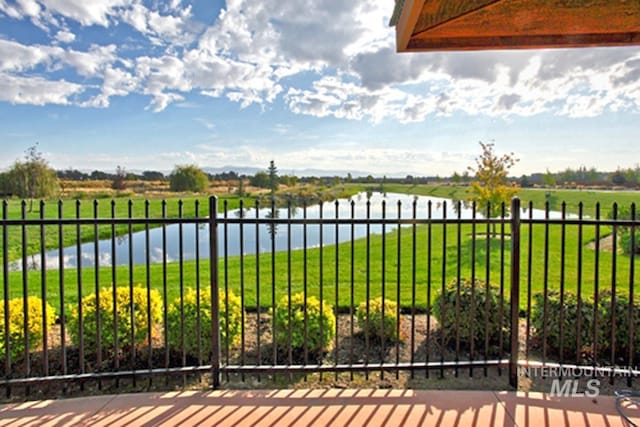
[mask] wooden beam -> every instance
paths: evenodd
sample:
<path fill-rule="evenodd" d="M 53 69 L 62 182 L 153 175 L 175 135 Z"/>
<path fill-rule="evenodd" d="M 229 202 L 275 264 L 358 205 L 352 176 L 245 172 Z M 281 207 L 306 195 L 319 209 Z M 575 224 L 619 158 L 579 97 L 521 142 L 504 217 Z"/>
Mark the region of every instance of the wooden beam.
<path fill-rule="evenodd" d="M 445 1 L 437 0 L 425 0 L 424 5 L 421 11 L 420 16 L 415 26 L 413 34 L 418 33 L 437 26 L 442 25 L 453 19 L 455 19 L 502 0 L 449 0 Z"/>
<path fill-rule="evenodd" d="M 411 51 L 507 49 L 640 45 L 640 0 L 406 0 L 397 25 L 397 48 L 398 52 Z"/>
<path fill-rule="evenodd" d="M 569 35 L 563 34 L 536 36 L 521 35 L 517 36 L 469 37 L 416 37 L 411 40 L 405 51 L 408 52 L 458 50 L 485 50 L 530 49 L 584 47 L 640 45 L 640 32 L 632 32 L 628 33 L 592 34 Z"/>
<path fill-rule="evenodd" d="M 562 34 L 570 35 L 619 33 L 640 31 L 640 0 L 635 3 L 618 1 L 613 6 L 611 0 L 588 0 L 588 7 L 578 7 L 586 1 L 548 0 L 503 0 L 451 20 L 444 25 L 427 30 L 428 36 L 435 37 L 517 36 L 524 35 L 530 36 Z M 414 37 L 418 32 L 414 31 Z"/>
<path fill-rule="evenodd" d="M 416 24 L 421 12 L 425 0 L 405 0 L 399 20 L 396 27 L 396 48 L 398 52 L 402 52 L 406 50 L 413 34 Z"/>

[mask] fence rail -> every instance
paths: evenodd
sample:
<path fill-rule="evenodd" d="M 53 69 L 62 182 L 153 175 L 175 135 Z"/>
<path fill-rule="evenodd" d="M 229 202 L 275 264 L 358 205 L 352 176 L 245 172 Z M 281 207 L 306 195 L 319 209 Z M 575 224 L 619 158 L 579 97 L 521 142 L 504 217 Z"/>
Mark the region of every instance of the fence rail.
<path fill-rule="evenodd" d="M 58 202 L 55 217 L 45 217 L 47 205 L 41 201 L 38 212 L 27 213 L 27 203 L 3 202 L 0 226 L 3 301 L 0 305 L 0 383 L 10 394 L 13 388 L 55 383 L 80 387 L 93 381 L 101 388 L 105 382 L 180 380 L 191 374 L 206 375 L 215 388 L 228 381 L 246 381 L 250 375 L 265 380 L 277 375 L 349 374 L 411 375 L 505 377 L 504 385 L 518 386 L 519 366 L 609 366 L 635 375 L 640 357 L 640 305 L 635 296 L 639 222 L 634 205 L 623 212 L 615 204 L 606 219 L 597 204 L 594 217 L 585 218 L 581 204 L 576 215 L 569 215 L 564 203 L 561 212 L 537 211 L 516 199 L 495 218 L 486 218 L 476 204 L 420 202 L 375 203 L 368 199 L 360 208 L 355 201 L 300 206 L 257 203 L 234 210 L 212 197 L 203 216 L 197 200 L 186 218 L 182 201 L 171 218 L 162 202 L 160 214 L 151 215 L 149 202 L 134 216 L 134 202 L 128 202 L 125 217 L 116 215 L 116 202 L 110 203 L 106 218 L 97 200 L 87 215 L 78 201 L 72 217 L 64 217 L 64 204 Z"/>

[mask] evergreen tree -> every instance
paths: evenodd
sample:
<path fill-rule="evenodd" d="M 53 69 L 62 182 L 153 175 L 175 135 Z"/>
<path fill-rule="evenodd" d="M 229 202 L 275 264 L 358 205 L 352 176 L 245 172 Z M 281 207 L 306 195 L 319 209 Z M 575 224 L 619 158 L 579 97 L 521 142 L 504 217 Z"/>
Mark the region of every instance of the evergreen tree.
<path fill-rule="evenodd" d="M 273 160 L 271 160 L 270 163 L 268 170 L 269 183 L 269 187 L 272 195 L 274 195 L 278 188 L 279 182 L 278 175 L 278 171 Z"/>

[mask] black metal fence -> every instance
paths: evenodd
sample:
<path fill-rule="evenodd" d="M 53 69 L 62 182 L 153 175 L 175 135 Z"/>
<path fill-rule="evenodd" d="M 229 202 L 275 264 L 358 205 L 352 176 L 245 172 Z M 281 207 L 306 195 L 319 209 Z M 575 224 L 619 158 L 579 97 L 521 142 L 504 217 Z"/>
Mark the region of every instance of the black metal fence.
<path fill-rule="evenodd" d="M 564 203 L 560 212 L 536 211 L 531 204 L 522 207 L 518 199 L 501 208 L 499 217 L 487 219 L 491 206 L 481 209 L 458 202 L 375 203 L 370 200 L 295 206 L 274 201 L 231 209 L 212 197 L 206 213 L 196 200 L 185 215 L 183 202 L 169 216 L 166 202 L 145 202 L 142 208 L 129 201 L 124 215 L 118 216 L 116 203 L 92 202 L 92 215 L 85 215 L 80 201 L 68 216 L 61 201 L 52 215 L 44 215 L 52 208 L 41 202 L 37 214 L 29 214 L 26 204 L 2 203 L 2 300 L 0 307 L 0 373 L 5 390 L 61 383 L 63 387 L 162 381 L 183 380 L 188 375 L 205 375 L 215 388 L 224 382 L 304 375 L 384 375 L 504 377 L 504 385 L 517 386 L 519 366 L 582 366 L 636 375 L 640 349 L 640 306 L 634 293 L 637 281 L 638 254 L 635 205 L 621 211 L 615 205 L 606 219 L 597 205 L 593 215 L 569 214 Z"/>

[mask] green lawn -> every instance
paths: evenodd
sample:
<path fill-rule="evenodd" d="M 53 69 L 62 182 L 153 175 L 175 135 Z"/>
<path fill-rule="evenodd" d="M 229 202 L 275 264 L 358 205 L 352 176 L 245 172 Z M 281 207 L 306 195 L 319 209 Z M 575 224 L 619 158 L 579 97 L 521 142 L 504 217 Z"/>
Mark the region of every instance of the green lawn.
<path fill-rule="evenodd" d="M 429 258 L 428 245 L 429 236 L 427 226 L 416 226 L 415 282 L 413 272 L 413 228 L 402 228 L 400 240 L 396 229 L 384 235 L 371 235 L 368 252 L 366 239 L 360 239 L 353 243 L 353 263 L 350 242 L 338 245 L 338 278 L 336 282 L 336 246 L 326 246 L 323 250 L 322 281 L 320 275 L 320 252 L 318 248 L 309 249 L 306 254 L 300 250 L 291 252 L 290 270 L 287 252 L 277 252 L 273 261 L 268 253 L 259 256 L 259 274 L 256 273 L 256 256 L 230 257 L 227 263 L 220 259 L 220 285 L 231 287 L 236 294 L 240 294 L 241 278 L 240 272 L 244 270 L 245 307 L 256 307 L 258 278 L 260 286 L 260 306 L 270 306 L 274 288 L 278 299 L 285 295 L 291 282 L 291 293 L 302 291 L 306 285 L 309 294 L 319 296 L 322 289 L 324 301 L 335 304 L 336 283 L 338 284 L 338 305 L 344 308 L 350 305 L 351 276 L 353 268 L 354 304 L 365 300 L 368 291 L 371 297 L 380 295 L 383 283 L 386 296 L 394 300 L 398 299 L 397 288 L 402 306 L 411 307 L 414 282 L 417 308 L 426 309 L 428 294 L 433 299 L 443 284 L 459 276 L 485 278 L 489 267 L 490 281 L 497 283 L 503 282 L 508 296 L 510 267 L 508 237 L 504 242 L 504 267 L 501 272 L 501 239 L 491 239 L 487 261 L 487 240 L 483 235 L 476 238 L 474 257 L 471 225 L 447 225 L 446 230 L 446 246 L 443 245 L 444 228 L 441 224 L 431 226 L 431 253 Z M 558 289 L 562 280 L 562 266 L 561 226 L 549 226 L 548 251 L 548 266 L 545 272 L 545 227 L 537 224 L 532 231 L 532 255 L 531 276 L 528 275 L 528 244 L 530 233 L 525 225 L 522 230 L 521 293 L 521 308 L 526 306 L 526 290 L 530 279 L 532 292 L 541 292 L 546 285 L 549 289 Z M 600 290 L 612 288 L 613 253 L 600 251 L 597 278 L 596 277 L 595 251 L 584 246 L 595 237 L 595 227 L 583 227 L 583 246 L 578 245 L 578 226 L 567 226 L 565 239 L 564 280 L 566 288 L 575 290 L 578 284 L 578 254 L 581 247 L 583 256 L 581 279 L 582 293 L 592 294 L 597 280 Z M 209 286 L 209 261 L 200 261 L 197 275 L 195 261 L 185 262 L 182 277 L 178 263 L 168 263 L 166 277 L 168 302 L 179 296 L 180 287 Z M 153 288 L 163 291 L 163 268 L 161 264 L 153 264 L 147 277 L 145 266 L 135 266 L 131 273 L 135 284 L 146 285 L 147 280 Z M 77 303 L 78 289 L 78 270 L 66 269 L 63 278 L 66 305 Z M 629 287 L 629 257 L 618 255 L 615 271 L 617 289 L 624 291 Z M 47 300 L 59 310 L 59 276 L 57 271 L 51 270 L 46 273 Z M 96 273 L 95 269 L 83 268 L 81 272 L 82 293 L 86 295 L 95 291 Z M 10 297 L 22 296 L 23 277 L 21 272 L 11 272 L 9 276 Z M 30 294 L 41 295 L 41 272 L 28 272 L 27 285 Z M 98 288 L 112 287 L 112 268 L 100 268 L 98 272 Z M 130 274 L 128 267 L 117 267 L 115 273 L 117 286 L 128 286 Z M 272 284 L 272 264 L 275 264 L 275 284 Z M 640 258 L 635 261 L 636 276 L 640 268 Z M 487 226 L 478 226 L 477 233 L 484 233 Z M 385 258 L 382 258 L 383 238 L 386 242 Z M 400 269 L 398 270 L 398 246 L 400 250 Z M 461 245 L 457 245 L 459 231 Z"/>
<path fill-rule="evenodd" d="M 518 195 L 524 207 L 531 201 L 536 209 L 544 209 L 545 203 L 549 201 L 550 211 L 561 211 L 563 202 L 566 202 L 567 212 L 577 214 L 579 210 L 579 202 L 584 204 L 584 215 L 595 216 L 596 204 L 600 203 L 601 217 L 605 217 L 615 203 L 621 206 L 628 206 L 632 203 L 640 204 L 640 192 L 624 191 L 565 190 L 530 189 L 521 189 Z M 402 184 L 385 184 L 384 191 L 410 194 L 423 195 L 460 200 L 466 200 L 470 197 L 465 186 L 406 185 Z"/>
<path fill-rule="evenodd" d="M 349 242 L 338 245 L 338 272 L 336 281 L 336 246 L 326 246 L 323 251 L 323 266 L 320 270 L 320 249 L 291 251 L 290 268 L 287 252 L 278 252 L 273 260 L 269 254 L 260 254 L 258 269 L 256 256 L 234 257 L 220 261 L 221 286 L 229 286 L 239 295 L 243 270 L 245 303 L 246 307 L 257 307 L 258 282 L 260 293 L 260 305 L 266 307 L 271 304 L 273 288 L 277 299 L 286 294 L 290 283 L 293 294 L 306 288 L 310 295 L 322 296 L 329 303 L 336 304 L 336 282 L 337 286 L 337 304 L 344 308 L 351 304 L 351 277 L 353 272 L 354 304 L 363 301 L 368 294 L 374 297 L 380 295 L 384 286 L 385 295 L 400 302 L 405 307 L 411 307 L 414 287 L 416 306 L 425 310 L 429 295 L 432 300 L 444 284 L 458 276 L 483 279 L 489 274 L 490 282 L 503 283 L 508 291 L 510 268 L 510 239 L 506 238 L 501 253 L 501 241 L 496 238 L 491 239 L 487 257 L 486 225 L 477 225 L 474 253 L 471 225 L 447 225 L 446 230 L 446 247 L 444 243 L 444 227 L 434 223 L 430 232 L 426 225 L 416 227 L 415 268 L 413 258 L 413 228 L 402 228 L 400 238 L 394 229 L 384 236 L 372 234 L 368 251 L 366 238 L 353 243 L 353 260 Z M 630 262 L 628 256 L 618 255 L 614 270 L 612 252 L 601 251 L 596 269 L 596 253 L 586 245 L 595 239 L 595 226 L 583 226 L 582 245 L 578 240 L 578 226 L 565 226 L 565 257 L 563 262 L 561 226 L 549 226 L 547 267 L 545 268 L 545 226 L 537 225 L 532 228 L 532 264 L 528 265 L 528 244 L 530 236 L 528 226 L 523 225 L 521 254 L 521 307 L 525 306 L 529 283 L 534 294 L 546 288 L 557 289 L 563 281 L 567 289 L 576 289 L 579 283 L 585 294 L 593 293 L 596 282 L 601 290 L 610 288 L 615 274 L 616 287 L 621 290 L 628 289 Z M 165 283 L 162 264 L 154 264 L 149 267 L 149 276 L 144 265 L 134 267 L 132 272 L 126 267 L 91 269 L 66 269 L 63 275 L 65 304 L 76 304 L 79 292 L 86 295 L 100 288 L 116 285 L 128 286 L 131 276 L 135 284 L 150 285 L 162 292 Z M 202 260 L 197 273 L 195 261 L 185 262 L 181 275 L 179 263 L 168 263 L 166 273 L 167 300 L 172 301 L 180 295 L 180 287 L 209 286 L 209 262 Z M 592 214 L 596 199 L 605 207 L 614 202 L 629 203 L 637 200 L 637 193 L 554 191 L 550 198 L 552 209 L 557 209 L 554 200 L 566 200 L 568 212 L 576 212 L 579 201 L 585 201 L 585 214 Z M 385 191 L 410 193 L 452 198 L 466 198 L 466 188 L 457 187 L 392 185 L 385 185 Z M 48 270 L 45 277 L 47 300 L 60 311 L 60 276 L 58 271 Z M 193 217 L 198 202 L 200 215 L 207 215 L 208 201 L 207 197 L 186 197 L 181 199 L 183 204 L 182 217 Z M 20 258 L 22 250 L 20 227 L 8 227 L 8 243 L 10 259 Z M 10 297 L 22 297 L 24 284 L 22 272 L 9 272 L 7 285 Z M 32 295 L 42 295 L 41 272 L 29 272 L 26 277 L 27 292 Z M 27 253 L 38 253 L 40 227 L 27 227 Z M 544 190 L 523 190 L 520 195 L 524 202 L 530 198 L 538 209 L 547 197 Z M 58 227 L 47 225 L 44 229 L 48 250 L 58 247 Z M 113 202 L 116 217 L 129 217 L 129 200 L 119 199 Z M 132 199 L 131 217 L 144 217 L 146 204 L 142 198 Z M 98 200 L 98 217 L 111 217 L 112 200 Z M 162 200 L 152 198 L 149 202 L 149 217 L 162 216 Z M 166 203 L 166 217 L 178 217 L 179 199 L 168 199 Z M 79 204 L 79 217 L 94 217 L 93 202 L 84 201 Z M 75 226 L 64 226 L 63 246 L 75 244 Z M 76 217 L 76 202 L 64 201 L 62 218 Z M 58 218 L 57 202 L 45 203 L 44 218 Z M 19 202 L 8 202 L 7 218 L 19 218 L 21 214 Z M 81 231 L 82 241 L 93 240 L 94 226 L 82 226 Z M 348 185 L 340 190 L 348 194 L 363 190 L 362 186 Z M 99 238 L 110 237 L 111 226 L 98 228 Z M 240 202 L 237 197 L 226 198 L 229 210 L 236 208 Z M 601 227 L 600 237 L 610 233 L 609 227 Z M 579 276 L 578 254 L 582 255 L 582 268 Z M 382 256 L 382 240 L 386 240 L 385 257 Z M 126 225 L 117 230 L 118 234 L 127 233 Z M 26 214 L 28 218 L 39 217 L 38 212 Z M 133 232 L 142 229 L 144 225 L 133 225 Z M 637 279 L 640 263 L 638 258 L 635 265 Z M 428 251 L 429 237 L 432 250 Z M 398 268 L 398 247 L 400 263 Z"/>

